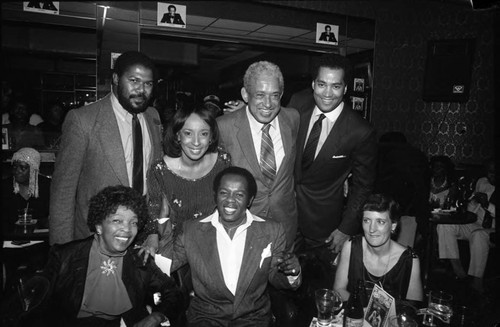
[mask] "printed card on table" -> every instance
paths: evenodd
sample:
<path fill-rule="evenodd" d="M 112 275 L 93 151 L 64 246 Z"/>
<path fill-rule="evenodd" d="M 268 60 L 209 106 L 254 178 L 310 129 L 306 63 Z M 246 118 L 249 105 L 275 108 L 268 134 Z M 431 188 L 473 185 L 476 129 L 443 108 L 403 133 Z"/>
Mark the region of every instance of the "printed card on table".
<path fill-rule="evenodd" d="M 382 289 L 379 285 L 375 285 L 372 292 L 367 308 L 365 312 L 365 322 L 369 324 L 366 326 L 377 327 L 388 327 L 388 317 L 396 315 L 395 305 L 395 301 L 393 297 Z"/>

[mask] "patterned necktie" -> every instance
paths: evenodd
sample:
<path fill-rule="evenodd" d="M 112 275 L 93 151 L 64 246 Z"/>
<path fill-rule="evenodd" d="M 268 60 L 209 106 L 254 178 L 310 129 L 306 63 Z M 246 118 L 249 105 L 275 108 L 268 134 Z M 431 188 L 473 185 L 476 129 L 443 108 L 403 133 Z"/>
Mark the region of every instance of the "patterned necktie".
<path fill-rule="evenodd" d="M 317 146 L 321 132 L 322 128 L 322 121 L 325 117 L 325 114 L 320 114 L 319 118 L 317 119 L 312 128 L 308 138 L 306 146 L 303 153 L 302 162 L 302 170 L 304 171 L 308 169 L 314 160 Z"/>
<path fill-rule="evenodd" d="M 133 159 L 132 182 L 132 187 L 136 190 L 142 195 L 143 193 L 143 152 L 142 131 L 140 123 L 137 114 L 133 114 L 132 125 L 133 149 Z"/>
<path fill-rule="evenodd" d="M 271 181 L 273 181 L 276 174 L 276 165 L 273 144 L 273 142 L 269 134 L 269 129 L 271 126 L 270 124 L 266 124 L 262 129 L 261 154 L 260 162 L 261 168 L 262 173 Z"/>

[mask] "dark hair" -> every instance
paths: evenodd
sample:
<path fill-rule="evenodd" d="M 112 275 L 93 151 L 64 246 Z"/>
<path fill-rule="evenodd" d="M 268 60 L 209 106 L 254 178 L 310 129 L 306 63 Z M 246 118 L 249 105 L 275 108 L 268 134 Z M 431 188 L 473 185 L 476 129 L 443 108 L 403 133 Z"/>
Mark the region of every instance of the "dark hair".
<path fill-rule="evenodd" d="M 365 203 L 362 208 L 362 211 L 373 211 L 382 213 L 383 212 L 388 212 L 392 223 L 399 223 L 401 216 L 399 204 L 390 196 L 386 194 L 371 194 L 367 199 Z"/>
<path fill-rule="evenodd" d="M 170 5 L 168 6 L 168 10 L 169 12 L 172 7 L 176 12 L 176 7 L 174 5 Z"/>
<path fill-rule="evenodd" d="M 345 85 L 350 85 L 351 80 L 352 76 L 352 67 L 349 59 L 343 56 L 338 54 L 329 53 L 318 57 L 314 58 L 311 72 L 311 76 L 314 81 L 318 76 L 320 68 L 323 67 L 331 69 L 342 69 L 344 72 L 344 81 Z"/>
<path fill-rule="evenodd" d="M 242 177 L 246 179 L 248 187 L 248 193 L 250 198 L 255 197 L 257 190 L 257 185 L 255 179 L 251 173 L 247 170 L 240 167 L 232 166 L 223 170 L 217 174 L 214 180 L 213 187 L 215 193 L 219 189 L 222 178 L 226 175 L 234 174 Z"/>
<path fill-rule="evenodd" d="M 329 25 L 325 25 L 325 31 L 328 27 L 331 31 L 331 26 Z"/>
<path fill-rule="evenodd" d="M 150 69 L 153 73 L 153 79 L 156 83 L 157 77 L 157 72 L 156 67 L 153 61 L 149 57 L 142 53 L 137 51 L 130 51 L 122 53 L 116 60 L 113 69 L 113 73 L 116 73 L 120 78 L 124 74 L 126 70 L 135 65 L 141 65 L 148 69 Z"/>
<path fill-rule="evenodd" d="M 116 213 L 119 206 L 123 206 L 132 211 L 138 216 L 138 226 L 140 230 L 144 226 L 148 219 L 148 210 L 145 198 L 137 191 L 129 187 L 121 185 L 117 185 L 115 186 L 108 186 L 92 197 L 90 200 L 88 215 L 87 220 L 87 224 L 91 232 L 96 232 L 95 225 L 101 224 L 110 215 Z"/>
<path fill-rule="evenodd" d="M 219 131 L 215 116 L 213 111 L 201 105 L 186 105 L 176 111 L 172 118 L 168 123 L 164 137 L 164 152 L 171 157 L 180 157 L 182 153 L 181 147 L 178 141 L 177 133 L 180 131 L 191 114 L 196 114 L 209 125 L 211 132 L 211 142 L 208 148 L 207 152 L 216 152 L 219 144 Z"/>

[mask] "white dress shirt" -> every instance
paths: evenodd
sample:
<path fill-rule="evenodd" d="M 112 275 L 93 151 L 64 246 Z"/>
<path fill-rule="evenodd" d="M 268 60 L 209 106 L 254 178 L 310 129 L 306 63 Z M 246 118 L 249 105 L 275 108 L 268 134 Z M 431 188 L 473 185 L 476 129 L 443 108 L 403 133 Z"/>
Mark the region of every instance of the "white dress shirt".
<path fill-rule="evenodd" d="M 326 113 L 322 112 L 316 105 L 313 111 L 309 124 L 306 141 L 303 148 L 307 145 L 307 141 L 312 128 L 314 124 L 317 120 L 321 114 L 325 114 L 325 118 L 322 122 L 322 128 L 315 154 L 315 158 L 321 149 L 335 123 L 342 111 L 344 106 L 344 101 L 338 107 L 331 111 Z"/>
<path fill-rule="evenodd" d="M 276 172 L 278 172 L 285 155 L 285 152 L 281 136 L 279 123 L 278 116 L 270 122 L 271 126 L 269 130 L 269 134 L 273 142 L 273 146 L 275 158 L 276 166 Z M 253 141 L 254 147 L 255 152 L 260 163 L 261 148 L 262 136 L 262 129 L 264 125 L 256 120 L 252 115 L 247 105 L 246 111 L 249 122 L 251 132 Z"/>
<path fill-rule="evenodd" d="M 118 125 L 125 157 L 129 186 L 132 186 L 133 154 L 132 122 L 133 116 L 123 108 L 112 91 L 111 94 L 111 100 L 112 106 Z M 150 164 L 151 142 L 147 125 L 143 113 L 136 115 L 141 125 L 143 144 L 143 161 L 144 195 L 147 191 L 146 174 Z"/>

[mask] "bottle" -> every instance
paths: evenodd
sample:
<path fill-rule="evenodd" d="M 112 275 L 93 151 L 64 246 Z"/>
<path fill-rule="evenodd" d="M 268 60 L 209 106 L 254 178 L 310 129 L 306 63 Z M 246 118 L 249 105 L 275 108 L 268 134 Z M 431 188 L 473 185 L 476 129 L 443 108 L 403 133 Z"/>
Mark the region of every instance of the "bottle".
<path fill-rule="evenodd" d="M 349 299 L 344 313 L 344 320 L 343 327 L 362 327 L 364 320 L 364 314 L 363 307 L 361 299 L 360 290 L 363 286 L 363 280 L 358 280 L 356 289 Z"/>

